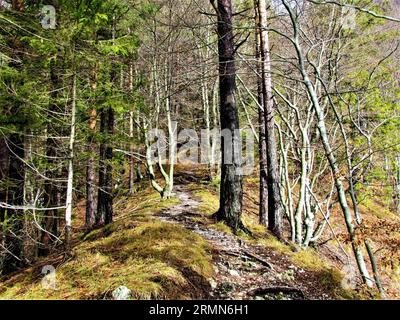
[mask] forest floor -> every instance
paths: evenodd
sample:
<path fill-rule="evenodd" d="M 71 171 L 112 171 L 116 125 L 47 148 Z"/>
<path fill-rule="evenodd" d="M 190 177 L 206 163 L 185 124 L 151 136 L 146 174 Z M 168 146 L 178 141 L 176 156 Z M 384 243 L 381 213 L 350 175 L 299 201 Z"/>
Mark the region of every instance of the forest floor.
<path fill-rule="evenodd" d="M 337 297 L 324 286 L 324 278 L 314 272 L 297 267 L 283 255 L 274 252 L 262 246 L 252 244 L 239 237 L 210 227 L 214 222 L 210 219 L 204 219 L 204 215 L 198 209 L 202 202 L 194 196 L 192 191 L 186 185 L 177 185 L 174 190 L 180 203 L 159 213 L 157 217 L 164 221 L 178 224 L 200 235 L 211 245 L 213 260 L 214 275 L 210 280 L 211 289 L 210 298 L 217 299 L 255 299 L 259 300 L 270 299 L 332 299 Z"/>
<path fill-rule="evenodd" d="M 133 196 L 123 195 L 116 197 L 114 206 L 115 218 L 111 225 L 88 232 L 83 228 L 85 207 L 83 199 L 74 210 L 74 236 L 71 253 L 66 254 L 61 245 L 49 256 L 40 258 L 30 266 L 11 275 L 0 277 L 0 299 L 112 299 L 112 291 L 122 285 L 132 290 L 132 299 L 231 299 L 282 300 L 375 298 L 345 287 L 350 275 L 342 272 L 340 264 L 336 264 L 323 253 L 311 248 L 307 250 L 298 250 L 293 246 L 280 242 L 258 224 L 256 194 L 257 182 L 248 180 L 245 187 L 243 222 L 253 235 L 241 233 L 234 235 L 226 225 L 215 222 L 212 216 L 218 209 L 218 185 L 206 179 L 204 172 L 195 168 L 181 169 L 176 173 L 174 195 L 170 200 L 160 202 L 159 195 L 144 182 Z M 55 288 L 43 286 L 51 279 L 52 274 L 44 277 L 43 269 L 46 265 L 54 267 Z"/>

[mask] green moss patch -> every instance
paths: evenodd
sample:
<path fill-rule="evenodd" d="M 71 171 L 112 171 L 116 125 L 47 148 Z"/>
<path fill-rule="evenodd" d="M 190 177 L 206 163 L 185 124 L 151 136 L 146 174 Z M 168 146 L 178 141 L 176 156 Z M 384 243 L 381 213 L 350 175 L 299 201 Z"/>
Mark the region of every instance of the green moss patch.
<path fill-rule="evenodd" d="M 209 290 L 206 279 L 212 275 L 212 257 L 209 253 L 210 249 L 206 241 L 196 234 L 185 229 L 178 225 L 159 221 L 152 215 L 176 204 L 180 200 L 174 199 L 160 202 L 156 197 L 156 193 L 148 193 L 124 199 L 116 204 L 116 212 L 119 212 L 114 223 L 108 226 L 91 232 L 83 237 L 79 243 L 73 248 L 72 257 L 67 261 L 56 263 L 56 289 L 45 289 L 42 284 L 43 277 L 40 265 L 53 265 L 52 261 L 41 261 L 36 268 L 31 268 L 0 283 L 0 299 L 111 299 L 113 290 L 121 286 L 125 286 L 132 290 L 133 299 L 187 299 L 193 296 L 204 296 Z"/>

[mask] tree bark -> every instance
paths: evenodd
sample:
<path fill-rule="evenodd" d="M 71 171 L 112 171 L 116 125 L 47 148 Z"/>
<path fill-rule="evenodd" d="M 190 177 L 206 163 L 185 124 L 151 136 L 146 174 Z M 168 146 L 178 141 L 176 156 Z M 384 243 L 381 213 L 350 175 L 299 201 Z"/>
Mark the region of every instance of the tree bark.
<path fill-rule="evenodd" d="M 86 215 L 85 219 L 86 227 L 91 228 L 95 225 L 96 219 L 96 177 L 95 162 L 94 155 L 97 149 L 94 140 L 93 136 L 91 136 L 88 141 L 87 152 L 89 153 L 89 157 L 87 161 L 86 176 Z M 98 113 L 92 110 L 91 115 L 90 125 L 91 130 L 95 130 L 96 125 L 95 114 Z"/>
<path fill-rule="evenodd" d="M 223 221 L 235 231 L 244 229 L 241 219 L 243 195 L 243 177 L 238 171 L 240 165 L 236 156 L 232 156 L 241 152 L 239 148 L 240 142 L 236 132 L 240 129 L 238 113 L 235 96 L 236 84 L 236 70 L 234 53 L 235 53 L 233 38 L 232 13 L 232 4 L 230 0 L 217 0 L 217 8 L 212 0 L 218 16 L 218 29 L 219 68 L 220 88 L 220 108 L 221 130 L 230 130 L 232 138 L 226 139 L 222 136 L 221 141 L 222 156 L 221 173 L 220 202 L 220 207 L 216 215 L 217 221 Z M 230 149 L 233 154 L 228 156 L 232 158 L 232 163 L 228 163 L 225 150 Z M 232 148 L 226 146 L 231 144 Z"/>
<path fill-rule="evenodd" d="M 89 131 L 88 144 L 87 148 L 88 156 L 86 172 L 86 218 L 85 216 L 86 227 L 90 229 L 95 225 L 96 221 L 96 175 L 94 154 L 96 153 L 96 145 L 94 137 L 96 131 L 97 123 L 97 112 L 96 108 L 92 108 L 89 113 L 89 123 L 88 121 Z M 98 70 L 98 66 L 97 64 L 94 70 L 93 69 L 91 86 L 93 92 L 97 92 Z"/>
<path fill-rule="evenodd" d="M 7 201 L 7 180 L 8 176 L 9 160 L 9 151 L 6 142 L 5 138 L 1 138 L 0 141 L 0 202 L 2 202 L 6 203 Z M 5 209 L 0 207 L 0 222 L 4 222 L 6 210 Z"/>
<path fill-rule="evenodd" d="M 129 193 L 132 195 L 134 192 L 134 182 L 135 164 L 133 155 L 129 156 Z M 134 135 L 134 116 L 135 118 L 134 110 L 129 111 L 129 128 L 130 148 L 130 152 L 133 154 L 134 150 L 134 145 L 133 141 Z M 129 92 L 132 96 L 133 94 L 133 62 L 129 62 Z"/>
<path fill-rule="evenodd" d="M 114 133 L 114 111 L 112 106 L 102 110 L 100 116 L 100 132 L 103 136 L 100 146 L 99 184 L 98 201 L 98 206 L 96 218 L 96 224 L 100 225 L 104 224 L 107 225 L 113 222 L 113 177 L 112 172 L 113 168 L 112 164 L 113 156 L 113 150 L 110 139 Z M 110 80 L 112 88 L 113 88 L 117 80 L 117 75 L 115 62 L 115 58 L 111 57 L 111 65 Z M 111 32 L 112 36 L 112 44 L 115 45 L 116 34 L 115 17 L 113 17 L 112 28 Z"/>
<path fill-rule="evenodd" d="M 44 206 L 49 208 L 56 207 L 58 203 L 58 194 L 59 188 L 54 183 L 53 179 L 57 177 L 54 166 L 57 155 L 57 142 L 54 136 L 57 130 L 54 130 L 55 123 L 49 123 L 47 126 L 47 131 L 48 137 L 46 143 L 46 149 L 47 165 L 46 176 L 49 180 L 45 180 L 44 187 L 45 191 L 44 196 Z M 44 229 L 48 232 L 42 232 L 41 237 L 41 243 L 43 247 L 39 249 L 39 255 L 46 255 L 50 252 L 52 240 L 50 233 L 56 236 L 58 235 L 58 210 L 51 210 L 46 212 L 46 216 L 44 220 Z M 52 113 L 57 112 L 57 92 L 60 82 L 60 78 L 57 73 L 55 65 L 52 63 L 50 73 L 52 86 L 53 86 L 52 101 L 49 107 L 49 115 L 52 116 Z"/>
<path fill-rule="evenodd" d="M 272 89 L 271 63 L 269 49 L 269 37 L 267 29 L 268 25 L 267 16 L 267 8 L 265 0 L 259 0 L 259 8 L 261 32 L 261 50 L 262 66 L 263 88 L 263 98 L 265 122 L 266 123 L 267 169 L 268 201 L 268 229 L 280 239 L 282 236 L 282 220 L 283 210 L 280 192 L 280 185 L 279 166 L 276 142 L 275 139 L 275 128 L 274 105 Z"/>
<path fill-rule="evenodd" d="M 66 229 L 66 240 L 67 248 L 69 248 L 70 244 L 71 231 L 72 225 L 73 188 L 74 172 L 73 159 L 74 161 L 74 151 L 76 128 L 76 109 L 77 87 L 77 78 L 75 73 L 73 77 L 72 92 L 71 120 L 71 126 L 70 139 L 69 150 L 68 173 L 66 203 L 66 211 L 65 215 Z"/>
<path fill-rule="evenodd" d="M 257 100 L 260 107 L 258 108 L 259 134 L 259 155 L 260 177 L 260 184 L 259 186 L 260 190 L 259 219 L 261 224 L 267 227 L 268 225 L 268 194 L 267 173 L 268 171 L 266 153 L 267 155 L 266 132 L 266 127 L 264 107 L 262 67 L 261 46 L 261 23 L 259 9 L 259 0 L 255 0 L 254 2 L 256 21 L 256 35 L 255 33 L 256 42 L 257 76 L 257 93 L 258 91 Z"/>
<path fill-rule="evenodd" d="M 113 189 L 112 168 L 113 150 L 109 140 L 114 131 L 114 112 L 111 106 L 106 109 L 101 111 L 100 132 L 103 136 L 103 140 L 100 145 L 99 191 L 98 194 L 98 206 L 96 218 L 96 225 L 108 224 L 112 222 L 113 214 Z"/>

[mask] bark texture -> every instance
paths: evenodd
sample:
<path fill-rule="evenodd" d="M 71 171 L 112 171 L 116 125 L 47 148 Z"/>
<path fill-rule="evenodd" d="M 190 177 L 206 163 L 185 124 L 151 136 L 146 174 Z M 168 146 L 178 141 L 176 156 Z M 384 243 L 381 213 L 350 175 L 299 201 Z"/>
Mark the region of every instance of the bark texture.
<path fill-rule="evenodd" d="M 267 172 L 268 198 L 268 227 L 277 237 L 282 238 L 282 220 L 283 210 L 280 192 L 280 186 L 279 165 L 275 135 L 275 126 L 274 105 L 272 87 L 271 62 L 269 48 L 269 37 L 268 33 L 267 8 L 265 0 L 259 0 L 259 8 L 261 31 L 261 53 L 262 63 L 263 93 L 264 113 L 266 128 Z"/>
<path fill-rule="evenodd" d="M 221 136 L 222 161 L 221 170 L 220 208 L 216 215 L 217 220 L 223 221 L 235 231 L 244 228 L 241 221 L 243 194 L 243 178 L 238 172 L 240 165 L 237 158 L 233 156 L 233 161 L 227 161 L 231 156 L 227 157 L 226 150 L 232 151 L 232 155 L 240 152 L 240 137 L 236 136 L 234 131 L 239 130 L 239 120 L 235 97 L 236 83 L 235 51 L 233 38 L 232 17 L 232 4 L 230 0 L 217 0 L 217 6 L 213 3 L 218 15 L 218 38 L 219 60 L 220 94 L 220 110 L 221 130 L 228 130 L 232 133 L 231 138 L 227 139 Z"/>

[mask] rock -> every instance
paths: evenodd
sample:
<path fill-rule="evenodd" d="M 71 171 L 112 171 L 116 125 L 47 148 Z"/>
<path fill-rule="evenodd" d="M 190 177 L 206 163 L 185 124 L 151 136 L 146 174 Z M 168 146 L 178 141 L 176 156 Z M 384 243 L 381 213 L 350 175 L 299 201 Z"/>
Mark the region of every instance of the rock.
<path fill-rule="evenodd" d="M 247 271 L 253 270 L 258 268 L 260 266 L 256 263 L 251 261 L 246 261 L 244 265 L 245 265 L 245 270 L 249 270 Z"/>
<path fill-rule="evenodd" d="M 236 277 L 240 277 L 240 275 L 238 271 L 234 270 L 229 270 L 229 274 L 232 276 Z"/>
<path fill-rule="evenodd" d="M 112 296 L 114 300 L 130 300 L 132 295 L 132 291 L 126 287 L 124 286 L 120 286 L 115 290 L 113 291 Z"/>
<path fill-rule="evenodd" d="M 291 269 L 288 270 L 278 274 L 277 277 L 282 281 L 294 281 L 295 279 L 295 272 Z"/>
<path fill-rule="evenodd" d="M 218 263 L 219 270 L 224 271 L 226 271 L 228 269 L 224 264 L 220 263 Z"/>
<path fill-rule="evenodd" d="M 214 290 L 216 289 L 218 284 L 217 283 L 215 280 L 211 279 L 209 283 L 210 283 L 211 288 Z"/>

